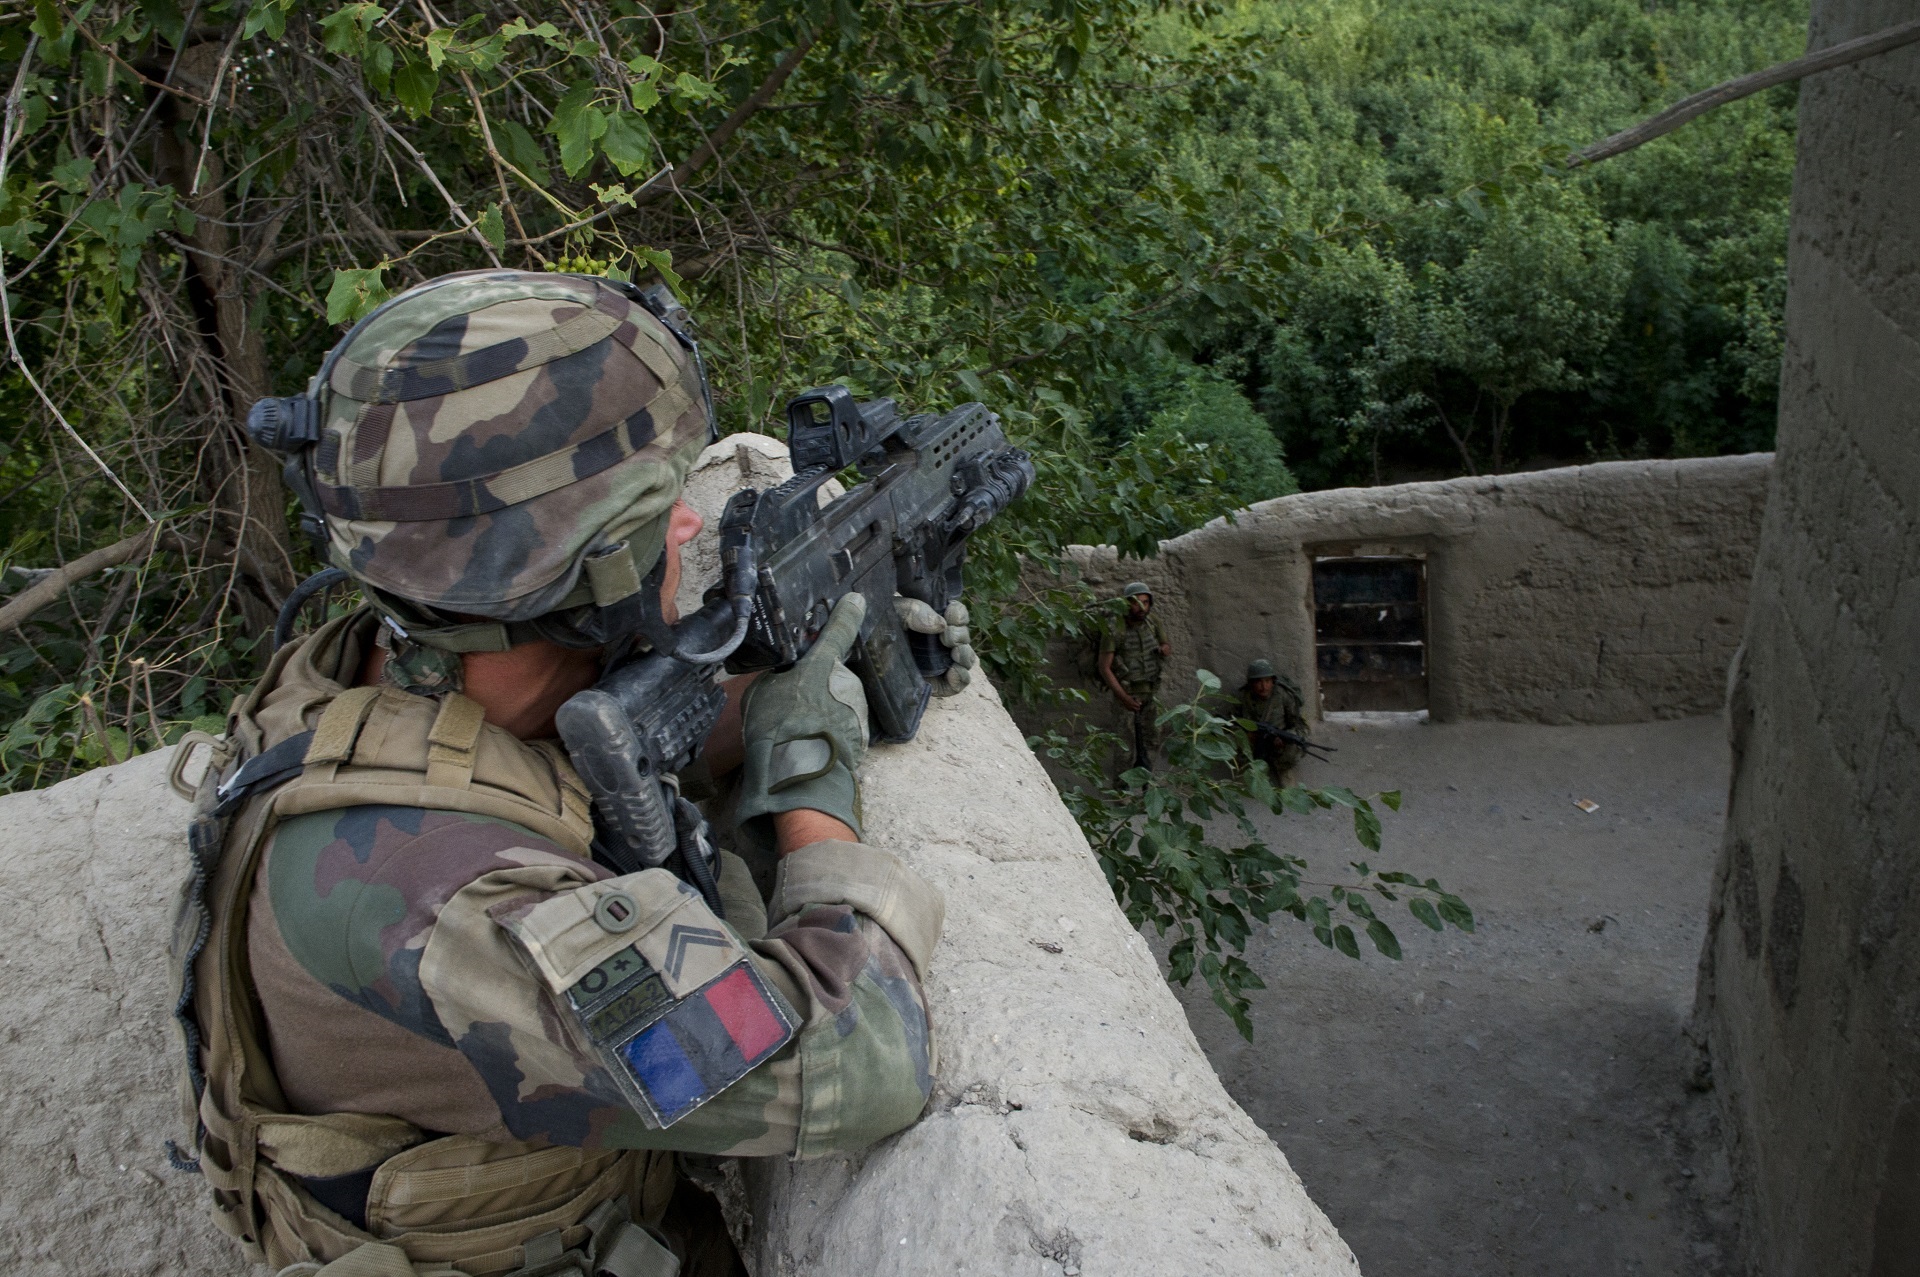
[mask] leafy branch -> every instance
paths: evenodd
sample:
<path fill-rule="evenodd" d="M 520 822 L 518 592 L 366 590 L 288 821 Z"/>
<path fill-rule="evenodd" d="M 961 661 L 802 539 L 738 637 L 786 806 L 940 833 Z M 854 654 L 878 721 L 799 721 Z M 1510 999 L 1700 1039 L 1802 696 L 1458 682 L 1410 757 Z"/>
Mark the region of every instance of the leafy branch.
<path fill-rule="evenodd" d="M 1167 766 L 1158 772 L 1132 768 L 1109 780 L 1110 762 L 1124 753 L 1124 743 L 1113 733 L 1093 728 L 1075 736 L 1056 730 L 1029 742 L 1077 781 L 1062 792 L 1130 922 L 1175 937 L 1168 954 L 1170 981 L 1184 986 L 1199 973 L 1216 1003 L 1248 1041 L 1253 1037 L 1248 992 L 1266 986 L 1242 955 L 1254 925 L 1285 914 L 1310 927 L 1319 943 L 1358 960 L 1362 932 L 1379 953 L 1396 961 L 1403 955 L 1399 940 L 1381 910 L 1400 903 L 1428 929 L 1474 931 L 1470 906 L 1435 880 L 1351 861 L 1352 876 L 1334 882 L 1309 879 L 1306 859 L 1268 846 L 1253 819 L 1255 811 L 1301 814 L 1338 807 L 1351 810 L 1355 838 L 1368 852 L 1380 851 L 1382 826 L 1374 801 L 1396 812 L 1401 804 L 1397 790 L 1361 797 L 1345 787 L 1274 787 L 1265 765 L 1253 759 L 1247 726 L 1207 707 L 1221 693 L 1218 676 L 1199 670 L 1200 695 L 1164 711 L 1158 720 L 1166 734 Z"/>

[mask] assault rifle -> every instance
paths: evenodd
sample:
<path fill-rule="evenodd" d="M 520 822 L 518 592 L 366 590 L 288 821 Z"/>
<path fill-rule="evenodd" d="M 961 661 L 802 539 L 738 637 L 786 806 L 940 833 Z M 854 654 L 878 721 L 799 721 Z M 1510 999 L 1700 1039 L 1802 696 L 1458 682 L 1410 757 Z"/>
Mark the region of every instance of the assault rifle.
<path fill-rule="evenodd" d="M 789 666 L 811 648 L 836 602 L 854 590 L 866 595 L 866 616 L 847 664 L 864 684 L 875 741 L 905 742 L 915 734 L 929 695 L 929 683 L 951 667 L 939 637 L 907 632 L 892 604 L 896 593 L 943 611 L 960 593 L 967 538 L 1024 493 L 1035 473 L 1028 454 L 1009 445 L 996 416 L 976 402 L 939 414 L 901 416 L 890 398 L 857 404 L 845 386 L 805 391 L 786 408 L 794 478 L 766 492 L 745 488 L 730 500 L 720 521 L 722 574 L 700 611 L 658 637 L 650 651 L 610 671 L 596 686 L 567 700 L 555 718 L 568 753 L 594 798 L 597 857 L 622 874 L 667 864 L 699 889 L 718 913 L 714 856 L 698 809 L 679 795 L 675 775 L 693 763 L 726 702 L 714 679 L 717 665 L 738 673 Z M 823 508 L 820 487 L 853 465 L 863 480 Z"/>
<path fill-rule="evenodd" d="M 1335 751 L 1335 747 L 1323 745 L 1295 732 L 1277 727 L 1265 722 L 1255 721 L 1253 746 L 1257 756 L 1263 747 L 1277 751 L 1282 744 L 1291 744 L 1301 749 L 1304 754 L 1322 762 L 1332 762 L 1328 754 Z"/>

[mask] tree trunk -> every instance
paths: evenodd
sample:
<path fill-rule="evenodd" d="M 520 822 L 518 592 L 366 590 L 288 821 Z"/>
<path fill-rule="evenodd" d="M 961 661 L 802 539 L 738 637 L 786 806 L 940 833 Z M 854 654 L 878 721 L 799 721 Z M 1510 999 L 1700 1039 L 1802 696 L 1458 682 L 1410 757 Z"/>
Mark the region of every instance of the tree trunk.
<path fill-rule="evenodd" d="M 270 630 L 276 609 L 297 580 L 277 458 L 250 443 L 243 426 L 253 402 L 271 392 L 263 338 L 248 322 L 249 292 L 243 263 L 254 260 L 264 246 L 235 241 L 228 228 L 220 155 L 213 147 L 202 157 L 197 140 L 207 125 L 201 113 L 171 97 L 161 110 L 172 117 L 158 132 L 156 165 L 160 178 L 174 188 L 182 204 L 196 215 L 194 229 L 182 239 L 186 250 L 186 287 L 216 384 L 205 387 L 212 421 L 203 489 L 214 521 L 241 550 L 235 565 L 245 587 L 237 592 L 246 625 L 255 634 Z M 190 45 L 179 57 L 172 82 L 204 98 L 212 92 L 225 41 Z M 277 235 L 278 219 L 270 219 L 266 234 Z"/>

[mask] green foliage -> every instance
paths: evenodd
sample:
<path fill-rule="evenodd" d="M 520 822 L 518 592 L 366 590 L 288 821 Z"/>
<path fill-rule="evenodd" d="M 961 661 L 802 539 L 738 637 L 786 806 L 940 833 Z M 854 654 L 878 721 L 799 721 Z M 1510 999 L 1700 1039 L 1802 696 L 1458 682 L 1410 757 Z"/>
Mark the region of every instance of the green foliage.
<path fill-rule="evenodd" d="M 1351 862 L 1352 877 L 1332 883 L 1310 881 L 1307 861 L 1265 844 L 1250 813 L 1262 808 L 1276 815 L 1342 807 L 1351 810 L 1356 840 L 1370 853 L 1380 851 L 1382 827 L 1372 801 L 1344 788 L 1273 788 L 1266 767 L 1252 759 L 1247 725 L 1216 716 L 1206 706 L 1221 691 L 1218 677 L 1201 669 L 1199 697 L 1161 713 L 1168 763 L 1161 771 L 1128 770 L 1115 783 L 1106 779 L 1107 763 L 1123 745 L 1114 734 L 1095 729 L 1076 736 L 1056 731 L 1028 742 L 1078 779 L 1062 796 L 1093 848 L 1128 921 L 1175 937 L 1169 951 L 1169 979 L 1183 985 L 1200 973 L 1215 1002 L 1249 1041 L 1253 1036 L 1247 992 L 1265 985 L 1242 955 L 1254 925 L 1284 914 L 1308 926 L 1322 944 L 1357 960 L 1362 933 L 1379 953 L 1396 961 L 1403 955 L 1398 937 L 1374 906 L 1405 903 L 1413 917 L 1436 932 L 1449 925 L 1470 933 L 1475 925 L 1471 908 L 1432 879 Z M 1393 811 L 1400 807 L 1397 791 L 1372 796 Z M 1244 840 L 1230 846 L 1219 841 L 1223 832 Z"/>
<path fill-rule="evenodd" d="M 1788 86 L 1723 108 L 1642 149 L 1570 175 L 1558 166 L 1563 156 L 1696 90 L 1800 53 L 1808 20 L 1804 0 L 1771 0 L 1736 6 L 1701 0 L 1649 8 L 1632 0 L 1403 0 L 1266 0 L 1232 9 L 1216 26 L 1259 40 L 1268 53 L 1257 73 L 1214 99 L 1179 163 L 1193 173 L 1237 172 L 1298 223 L 1347 227 L 1348 235 L 1320 239 L 1289 281 L 1288 314 L 1274 323 L 1220 311 L 1184 311 L 1168 340 L 1234 376 L 1269 419 L 1306 486 L 1502 469 L 1541 462 L 1740 451 L 1771 446 L 1796 91 Z M 1288 181 L 1269 180 L 1254 163 L 1278 164 Z"/>
<path fill-rule="evenodd" d="M 1298 485 L 1283 459 L 1280 445 L 1272 430 L 1237 386 L 1214 368 L 1178 365 L 1147 393 L 1132 387 L 1128 398 L 1143 400 L 1150 414 L 1147 427 L 1132 438 L 1133 448 L 1164 448 L 1175 441 L 1207 449 L 1226 474 L 1218 492 L 1236 508 L 1298 491 Z M 1197 486 L 1185 490 L 1193 497 L 1203 495 Z"/>

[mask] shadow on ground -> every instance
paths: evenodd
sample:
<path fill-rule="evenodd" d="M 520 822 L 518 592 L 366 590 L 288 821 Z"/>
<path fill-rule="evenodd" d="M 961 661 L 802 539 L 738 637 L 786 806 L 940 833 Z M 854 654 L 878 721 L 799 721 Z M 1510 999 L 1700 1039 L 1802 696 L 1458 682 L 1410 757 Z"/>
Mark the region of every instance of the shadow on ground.
<path fill-rule="evenodd" d="M 1270 987 L 1254 996 L 1255 1041 L 1246 1044 L 1197 986 L 1181 993 L 1195 1031 L 1231 1093 L 1277 1142 L 1372 1277 L 1430 1274 L 1710 1274 L 1730 1272 L 1728 1181 L 1707 1095 L 1688 1089 L 1695 1059 L 1681 1032 L 1690 1003 L 1727 783 L 1725 732 L 1718 718 L 1600 727 L 1410 723 L 1326 724 L 1318 735 L 1340 748 L 1331 764 L 1304 764 L 1298 782 L 1403 791 L 1403 812 L 1387 816 L 1383 854 L 1367 856 L 1335 813 L 1269 819 L 1265 834 L 1327 875 L 1357 858 L 1434 877 L 1469 900 L 1480 920 L 1476 934 L 1435 936 L 1403 913 L 1391 920 L 1406 953 L 1398 964 L 1370 953 L 1359 963 L 1324 949 L 1290 918 L 1256 934 L 1248 956 Z"/>

